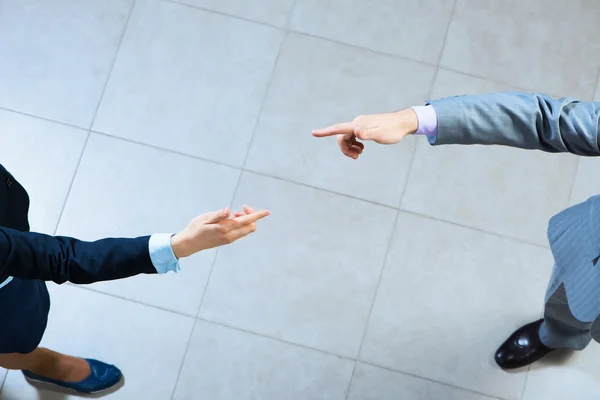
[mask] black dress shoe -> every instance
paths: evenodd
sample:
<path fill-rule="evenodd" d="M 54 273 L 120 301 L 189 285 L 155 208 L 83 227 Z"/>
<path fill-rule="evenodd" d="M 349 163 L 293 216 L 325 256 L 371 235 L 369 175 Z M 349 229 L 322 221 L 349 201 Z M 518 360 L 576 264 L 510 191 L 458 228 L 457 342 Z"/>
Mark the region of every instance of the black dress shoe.
<path fill-rule="evenodd" d="M 503 369 L 512 369 L 524 367 L 538 360 L 550 352 L 555 350 L 544 345 L 539 336 L 539 329 L 544 319 L 530 323 L 520 328 L 516 331 L 500 346 L 495 355 L 495 362 Z"/>

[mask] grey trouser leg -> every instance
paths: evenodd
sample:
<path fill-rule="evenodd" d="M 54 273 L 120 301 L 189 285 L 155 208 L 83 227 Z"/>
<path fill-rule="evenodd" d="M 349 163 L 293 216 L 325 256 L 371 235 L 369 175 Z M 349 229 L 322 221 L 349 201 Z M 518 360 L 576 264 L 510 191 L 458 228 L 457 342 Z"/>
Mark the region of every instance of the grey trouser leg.
<path fill-rule="evenodd" d="M 542 343 L 551 348 L 562 348 L 576 350 L 582 350 L 591 342 L 591 330 L 592 322 L 581 322 L 575 318 L 569 308 L 564 285 L 562 281 L 561 271 L 555 266 L 551 280 L 547 290 L 544 317 L 544 321 L 540 328 L 539 332 Z"/>

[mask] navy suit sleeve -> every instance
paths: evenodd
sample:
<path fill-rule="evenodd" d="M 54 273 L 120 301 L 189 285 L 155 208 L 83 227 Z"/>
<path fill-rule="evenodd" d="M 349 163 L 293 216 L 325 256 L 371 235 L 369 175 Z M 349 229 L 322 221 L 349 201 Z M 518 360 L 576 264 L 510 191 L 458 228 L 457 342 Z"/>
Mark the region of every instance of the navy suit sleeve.
<path fill-rule="evenodd" d="M 30 232 L 26 232 L 0 227 L 0 276 L 11 276 L 24 279 L 34 279 L 63 283 L 67 281 L 79 284 L 87 284 L 95 282 L 119 279 L 141 274 L 152 274 L 157 272 L 152 263 L 149 252 L 149 236 L 128 239 L 124 238 L 109 238 L 91 242 L 83 241 L 68 237 L 54 236 Z"/>

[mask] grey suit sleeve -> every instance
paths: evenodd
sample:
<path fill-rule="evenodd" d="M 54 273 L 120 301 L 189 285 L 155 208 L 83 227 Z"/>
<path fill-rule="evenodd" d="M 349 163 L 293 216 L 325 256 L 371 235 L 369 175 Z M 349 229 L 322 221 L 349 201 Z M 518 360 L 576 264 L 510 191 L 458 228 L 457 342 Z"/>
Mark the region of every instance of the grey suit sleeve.
<path fill-rule="evenodd" d="M 600 103 L 583 102 L 567 98 L 556 99 L 540 94 L 530 94 L 506 92 L 483 95 L 473 95 L 459 96 L 429 101 L 435 110 L 438 121 L 437 139 L 431 141 L 433 145 L 448 144 L 464 144 L 501 145 L 520 148 L 542 150 L 548 152 L 567 152 L 587 156 L 600 156 L 599 135 Z"/>

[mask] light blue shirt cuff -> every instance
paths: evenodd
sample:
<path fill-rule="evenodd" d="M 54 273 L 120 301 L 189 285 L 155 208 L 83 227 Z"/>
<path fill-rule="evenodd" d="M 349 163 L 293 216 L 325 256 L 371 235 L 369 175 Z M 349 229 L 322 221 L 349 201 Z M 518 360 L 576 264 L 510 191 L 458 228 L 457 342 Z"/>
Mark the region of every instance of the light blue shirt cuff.
<path fill-rule="evenodd" d="M 8 277 L 7 279 L 2 282 L 0 282 L 0 288 L 4 287 L 5 286 L 10 283 L 13 279 L 13 277 Z"/>
<path fill-rule="evenodd" d="M 171 240 L 172 234 L 166 234 L 162 233 L 151 235 L 149 242 L 149 251 L 151 260 L 159 275 L 170 271 L 179 272 L 180 268 L 179 262 L 174 253 L 171 244 Z"/>

